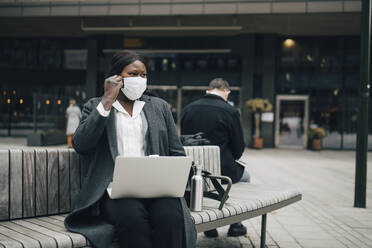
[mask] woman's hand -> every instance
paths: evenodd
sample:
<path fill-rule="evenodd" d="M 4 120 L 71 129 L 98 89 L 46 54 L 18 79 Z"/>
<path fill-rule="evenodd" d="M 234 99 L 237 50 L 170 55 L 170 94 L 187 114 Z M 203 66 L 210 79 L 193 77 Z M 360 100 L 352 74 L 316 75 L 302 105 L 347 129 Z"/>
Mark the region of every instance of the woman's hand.
<path fill-rule="evenodd" d="M 104 86 L 104 95 L 101 102 L 102 102 L 104 109 L 108 111 L 116 100 L 121 88 L 123 87 L 123 79 L 121 76 L 115 75 L 105 79 Z"/>

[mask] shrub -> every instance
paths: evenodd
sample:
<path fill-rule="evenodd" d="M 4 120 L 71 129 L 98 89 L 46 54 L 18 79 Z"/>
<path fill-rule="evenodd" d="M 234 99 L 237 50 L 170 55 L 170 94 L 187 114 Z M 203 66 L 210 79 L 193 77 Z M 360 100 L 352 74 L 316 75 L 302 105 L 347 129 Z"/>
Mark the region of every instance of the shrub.
<path fill-rule="evenodd" d="M 320 127 L 316 127 L 318 128 L 311 128 L 308 132 L 308 138 L 311 139 L 322 139 L 327 136 L 327 133 L 325 129 Z"/>
<path fill-rule="evenodd" d="M 259 98 L 256 98 L 246 101 L 245 105 L 246 109 L 250 112 L 256 113 L 269 112 L 272 110 L 272 105 L 269 101 L 268 99 Z"/>

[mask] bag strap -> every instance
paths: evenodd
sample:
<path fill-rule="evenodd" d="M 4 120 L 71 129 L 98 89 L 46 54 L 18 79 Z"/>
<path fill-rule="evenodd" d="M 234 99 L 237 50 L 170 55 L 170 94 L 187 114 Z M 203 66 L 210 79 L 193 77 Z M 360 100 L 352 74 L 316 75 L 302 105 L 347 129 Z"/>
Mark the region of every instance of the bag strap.
<path fill-rule="evenodd" d="M 205 197 L 220 201 L 220 204 L 219 209 L 220 211 L 223 207 L 223 206 L 229 197 L 228 195 L 231 188 L 232 182 L 230 178 L 225 176 L 216 176 L 211 174 L 210 172 L 203 170 L 201 175 L 205 178 L 209 178 L 211 181 L 217 193 L 209 192 L 204 192 L 203 195 Z M 224 189 L 217 179 L 227 181 L 228 184 L 226 190 Z"/>
<path fill-rule="evenodd" d="M 225 190 L 217 180 L 217 179 L 208 177 L 212 174 L 210 172 L 203 170 L 202 173 L 202 175 L 204 179 L 209 178 L 211 181 L 214 187 L 214 189 L 218 192 L 216 193 L 208 192 L 204 192 L 204 196 L 211 198 L 215 200 L 221 201 L 222 200 L 222 196 L 225 194 Z"/>

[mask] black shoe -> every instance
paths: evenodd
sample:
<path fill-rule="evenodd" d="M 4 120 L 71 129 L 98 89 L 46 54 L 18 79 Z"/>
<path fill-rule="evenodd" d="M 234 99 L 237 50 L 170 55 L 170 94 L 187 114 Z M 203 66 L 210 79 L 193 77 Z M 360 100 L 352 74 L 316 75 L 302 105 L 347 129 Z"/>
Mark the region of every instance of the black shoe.
<path fill-rule="evenodd" d="M 240 223 L 235 223 L 230 225 L 228 232 L 228 234 L 226 235 L 234 237 L 241 236 L 245 235 L 247 232 L 247 231 L 246 227 L 239 222 Z"/>
<path fill-rule="evenodd" d="M 209 238 L 211 238 L 218 237 L 218 233 L 217 229 L 211 229 L 213 230 L 206 231 L 205 230 L 204 235 Z"/>

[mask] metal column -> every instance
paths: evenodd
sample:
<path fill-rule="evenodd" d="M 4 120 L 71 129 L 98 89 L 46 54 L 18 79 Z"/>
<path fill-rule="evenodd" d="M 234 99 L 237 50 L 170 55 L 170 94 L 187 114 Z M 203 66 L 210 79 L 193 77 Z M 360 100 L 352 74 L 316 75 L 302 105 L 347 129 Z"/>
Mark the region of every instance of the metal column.
<path fill-rule="evenodd" d="M 357 138 L 356 157 L 355 189 L 354 207 L 366 208 L 366 190 L 367 168 L 368 133 L 368 106 L 370 82 L 370 55 L 371 51 L 370 47 L 371 43 L 371 0 L 362 0 L 361 29 L 361 40 L 360 81 L 360 92 L 359 90 L 360 100 L 358 118 Z"/>
<path fill-rule="evenodd" d="M 266 226 L 267 218 L 267 214 L 264 214 L 263 216 L 262 214 L 261 230 L 261 241 L 260 246 L 261 248 L 265 248 L 266 234 Z"/>

